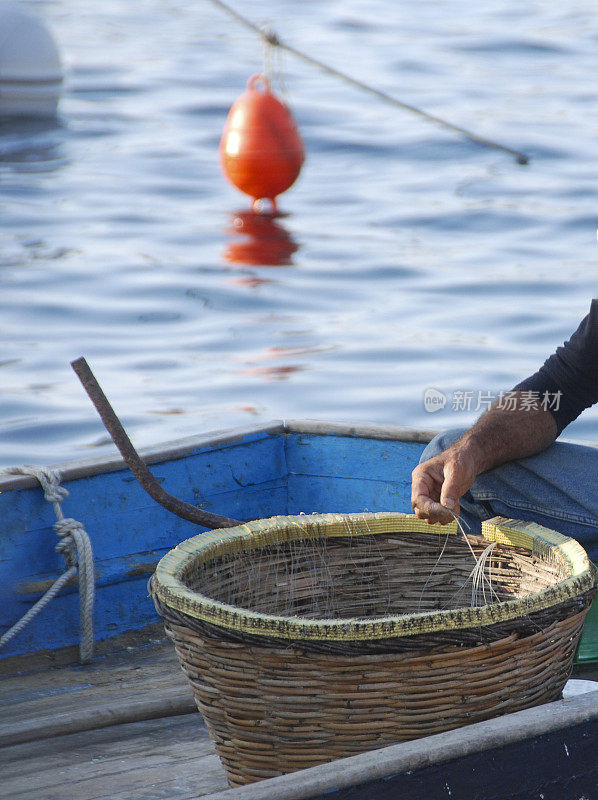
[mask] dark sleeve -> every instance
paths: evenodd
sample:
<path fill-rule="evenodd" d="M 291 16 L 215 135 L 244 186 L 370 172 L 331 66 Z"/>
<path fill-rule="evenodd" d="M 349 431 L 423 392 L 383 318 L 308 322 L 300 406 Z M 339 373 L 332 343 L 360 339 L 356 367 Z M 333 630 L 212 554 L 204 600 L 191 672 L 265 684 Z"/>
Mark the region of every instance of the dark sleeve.
<path fill-rule="evenodd" d="M 548 406 L 557 424 L 559 433 L 584 410 L 598 401 L 598 300 L 593 299 L 590 311 L 570 338 L 551 355 L 537 372 L 517 385 L 514 389 L 519 390 L 539 392 L 541 396 L 557 397 L 557 392 L 563 392 L 558 397 L 558 408 L 555 402 L 554 407 Z"/>

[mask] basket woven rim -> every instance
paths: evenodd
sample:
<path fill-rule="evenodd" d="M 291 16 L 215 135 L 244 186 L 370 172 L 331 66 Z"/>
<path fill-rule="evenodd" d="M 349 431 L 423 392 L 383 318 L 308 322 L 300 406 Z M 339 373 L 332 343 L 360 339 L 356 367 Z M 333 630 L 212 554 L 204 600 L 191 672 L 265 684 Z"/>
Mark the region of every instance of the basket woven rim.
<path fill-rule="evenodd" d="M 186 569 L 199 558 L 205 562 L 218 555 L 248 549 L 258 549 L 264 545 L 325 535 L 330 538 L 385 533 L 410 533 L 456 535 L 457 524 L 431 525 L 413 515 L 394 512 L 365 513 L 356 514 L 323 514 L 280 516 L 249 522 L 235 527 L 205 532 L 182 542 L 161 559 L 152 578 L 152 589 L 161 603 L 174 610 L 225 629 L 261 636 L 291 640 L 348 641 L 367 641 L 492 625 L 546 609 L 578 596 L 594 588 L 596 581 L 596 569 L 579 543 L 571 538 L 537 524 L 496 517 L 482 523 L 482 534 L 487 540 L 524 548 L 541 557 L 554 558 L 565 564 L 570 573 L 568 577 L 551 586 L 518 599 L 492 603 L 477 607 L 464 607 L 440 611 L 428 611 L 367 619 L 345 618 L 321 619 L 266 614 L 220 602 L 186 586 L 181 579 Z"/>

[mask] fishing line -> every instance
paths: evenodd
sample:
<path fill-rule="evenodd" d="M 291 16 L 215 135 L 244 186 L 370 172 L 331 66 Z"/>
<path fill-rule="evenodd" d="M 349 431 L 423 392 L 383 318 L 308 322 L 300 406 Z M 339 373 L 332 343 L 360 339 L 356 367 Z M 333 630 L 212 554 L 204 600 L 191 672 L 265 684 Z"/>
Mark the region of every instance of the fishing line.
<path fill-rule="evenodd" d="M 432 577 L 444 554 L 447 544 L 449 540 L 450 534 L 446 533 L 445 536 L 445 540 L 440 553 L 427 578 L 421 590 L 418 602 L 417 608 L 417 612 L 420 612 L 421 608 L 421 605 L 425 591 Z"/>
<path fill-rule="evenodd" d="M 467 545 L 475 561 L 475 565 L 469 576 L 472 580 L 472 587 L 471 606 L 480 605 L 480 598 L 486 604 L 486 596 L 484 582 L 485 580 L 488 584 L 490 592 L 499 603 L 500 599 L 493 588 L 491 581 L 485 576 L 484 571 L 485 564 L 488 557 L 496 545 L 496 542 L 492 542 L 481 554 L 478 559 L 468 539 L 465 531 L 460 519 L 452 510 L 445 506 L 443 506 L 453 517 L 463 538 Z"/>
<path fill-rule="evenodd" d="M 513 156 L 518 164 L 525 165 L 529 163 L 529 157 L 521 152 L 484 137 L 396 98 L 391 95 L 346 74 L 334 68 L 282 41 L 271 28 L 261 28 L 229 6 L 221 0 L 209 0 L 215 5 L 246 27 L 258 35 L 263 41 L 272 46 L 284 50 L 327 73 L 394 106 L 410 112 L 462 135 L 472 141 L 483 146 L 503 151 Z"/>

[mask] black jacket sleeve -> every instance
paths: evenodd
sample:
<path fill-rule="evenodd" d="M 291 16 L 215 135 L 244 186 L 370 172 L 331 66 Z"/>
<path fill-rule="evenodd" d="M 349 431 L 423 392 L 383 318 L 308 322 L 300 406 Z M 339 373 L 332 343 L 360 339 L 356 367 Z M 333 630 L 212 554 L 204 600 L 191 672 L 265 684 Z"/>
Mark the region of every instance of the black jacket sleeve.
<path fill-rule="evenodd" d="M 547 406 L 555 419 L 559 433 L 584 410 L 598 401 L 598 300 L 594 299 L 591 304 L 590 311 L 570 338 L 551 355 L 537 372 L 517 385 L 514 389 L 518 390 L 538 392 L 543 397 L 558 398 L 557 402 Z"/>

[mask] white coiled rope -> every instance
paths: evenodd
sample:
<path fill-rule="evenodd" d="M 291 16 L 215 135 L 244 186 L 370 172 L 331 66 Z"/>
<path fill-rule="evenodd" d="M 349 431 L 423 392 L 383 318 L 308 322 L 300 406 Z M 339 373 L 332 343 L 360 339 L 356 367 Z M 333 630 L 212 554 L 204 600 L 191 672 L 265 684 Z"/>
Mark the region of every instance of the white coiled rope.
<path fill-rule="evenodd" d="M 89 663 L 93 655 L 93 610 L 95 593 L 93 551 L 90 540 L 82 524 L 75 519 L 63 517 L 61 501 L 70 494 L 60 483 L 61 476 L 59 472 L 46 467 L 22 466 L 3 470 L 7 474 L 30 475 L 36 478 L 42 486 L 45 499 L 53 505 L 57 520 L 53 527 L 60 540 L 54 549 L 62 555 L 66 563 L 66 570 L 21 619 L 0 637 L 0 648 L 13 638 L 39 613 L 43 610 L 68 582 L 78 574 L 80 602 L 80 663 Z"/>

